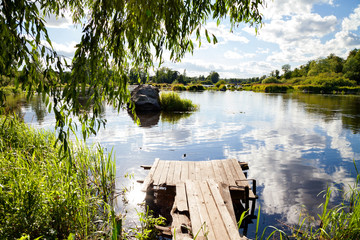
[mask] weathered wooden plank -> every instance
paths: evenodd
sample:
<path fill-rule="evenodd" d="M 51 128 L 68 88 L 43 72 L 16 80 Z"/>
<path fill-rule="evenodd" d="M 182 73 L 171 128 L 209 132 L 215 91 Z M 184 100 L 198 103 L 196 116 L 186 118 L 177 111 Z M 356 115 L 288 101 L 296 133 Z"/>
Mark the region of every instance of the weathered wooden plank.
<path fill-rule="evenodd" d="M 234 208 L 231 196 L 228 185 L 223 183 L 218 183 L 219 188 L 221 196 L 222 196 L 224 203 L 230 214 L 235 225 L 237 225 L 237 223 Z"/>
<path fill-rule="evenodd" d="M 188 205 L 187 196 L 186 191 L 185 182 L 179 182 L 177 183 L 176 184 L 176 191 L 177 207 L 178 211 L 187 211 L 189 210 Z"/>
<path fill-rule="evenodd" d="M 241 239 L 239 234 L 238 229 L 231 216 L 227 209 L 223 199 L 222 198 L 219 190 L 219 186 L 216 184 L 214 180 L 211 179 L 207 182 L 209 182 L 209 186 L 212 194 L 216 203 L 216 205 L 218 209 L 221 214 L 222 219 L 225 225 L 230 238 L 231 240 Z"/>
<path fill-rule="evenodd" d="M 196 174 L 195 163 L 194 161 L 190 161 L 189 163 L 188 161 L 189 166 L 188 171 L 189 169 L 189 179 L 192 180 L 196 180 Z"/>
<path fill-rule="evenodd" d="M 222 180 L 220 181 L 226 184 L 229 185 L 229 182 L 226 171 L 225 170 L 223 165 L 223 161 L 221 160 L 213 160 L 217 165 L 219 169 L 221 178 Z"/>
<path fill-rule="evenodd" d="M 162 171 L 161 176 L 159 180 L 159 185 L 164 185 L 166 184 L 166 180 L 168 175 L 170 165 L 170 161 L 165 161 L 164 166 Z"/>
<path fill-rule="evenodd" d="M 197 182 L 194 182 L 195 189 L 193 189 L 197 192 L 199 201 L 197 202 L 199 210 L 199 213 L 201 217 L 204 229 L 206 233 L 205 234 L 208 238 L 209 239 L 216 239 L 214 234 L 215 230 L 213 228 L 209 214 L 205 204 L 205 200 L 201 190 L 200 182 L 199 181 L 195 181 Z"/>
<path fill-rule="evenodd" d="M 201 176 L 202 178 L 201 173 L 201 162 L 195 162 L 195 168 L 196 172 L 195 170 L 196 174 L 196 180 L 201 180 Z"/>
<path fill-rule="evenodd" d="M 174 161 L 170 161 L 169 171 L 168 172 L 166 181 L 167 183 L 167 185 L 172 186 L 176 185 L 175 184 L 174 179 L 174 174 L 176 162 Z"/>
<path fill-rule="evenodd" d="M 172 218 L 171 231 L 174 236 L 175 233 L 176 237 L 176 240 L 180 239 L 181 240 L 189 240 L 193 239 L 190 234 L 191 225 L 190 220 L 187 216 L 188 215 L 179 212 L 178 210 L 177 201 L 177 197 L 175 197 L 174 203 L 170 215 L 171 213 Z M 185 228 L 185 230 L 189 229 L 190 230 L 184 233 L 183 234 L 182 228 Z"/>
<path fill-rule="evenodd" d="M 221 172 L 219 167 L 217 161 L 211 161 L 211 162 L 215 176 L 215 179 L 213 179 L 217 182 L 222 182 Z"/>
<path fill-rule="evenodd" d="M 184 182 L 189 179 L 189 165 L 188 163 L 190 162 L 186 161 L 181 162 L 182 166 L 181 167 L 181 181 Z"/>
<path fill-rule="evenodd" d="M 204 237 L 205 233 L 202 225 L 204 221 L 201 215 L 200 215 L 198 203 L 199 201 L 199 197 L 195 186 L 194 181 L 187 180 L 186 183 L 186 190 L 189 210 L 193 236 L 198 235 L 198 237 Z"/>
<path fill-rule="evenodd" d="M 228 235 L 225 225 L 221 217 L 221 214 L 216 206 L 216 204 L 213 198 L 211 191 L 209 187 L 209 182 L 207 181 L 203 181 L 199 183 L 203 196 L 205 203 L 206 208 L 209 216 L 210 221 L 209 226 L 211 223 L 210 231 L 214 231 L 213 232 L 215 236 L 214 240 L 215 239 L 227 240 L 227 239 L 231 240 Z"/>
<path fill-rule="evenodd" d="M 158 165 L 154 173 L 153 177 L 154 183 L 152 183 L 156 186 L 158 186 L 160 181 L 160 178 L 162 174 L 164 166 L 166 161 L 160 160 L 162 161 L 159 161 Z"/>
<path fill-rule="evenodd" d="M 215 174 L 212 166 L 212 162 L 210 161 L 206 161 L 205 163 L 204 161 L 206 172 L 207 170 L 207 175 L 209 179 L 215 179 Z"/>
<path fill-rule="evenodd" d="M 232 166 L 231 161 L 223 160 L 220 162 L 222 163 L 228 180 L 228 184 L 231 186 L 236 186 L 236 184 L 232 171 Z"/>
<path fill-rule="evenodd" d="M 176 161 L 175 164 L 176 162 L 174 173 L 173 179 L 173 183 L 175 184 L 179 182 L 182 182 L 180 181 L 181 179 L 181 169 L 182 171 L 181 165 L 181 161 Z"/>
<path fill-rule="evenodd" d="M 245 174 L 244 173 L 241 168 L 236 159 L 230 159 L 228 160 L 232 163 L 233 167 L 234 170 L 236 175 L 235 180 L 246 180 Z M 249 186 L 248 182 L 246 181 L 240 181 L 241 185 L 239 186 Z M 237 185 L 239 185 L 238 182 L 237 183 L 236 181 Z"/>
<path fill-rule="evenodd" d="M 157 167 L 159 162 L 159 158 L 156 158 L 153 165 L 152 166 L 149 172 L 144 181 L 142 191 L 146 192 L 148 188 L 151 184 L 153 181 L 153 176 L 155 171 Z"/>

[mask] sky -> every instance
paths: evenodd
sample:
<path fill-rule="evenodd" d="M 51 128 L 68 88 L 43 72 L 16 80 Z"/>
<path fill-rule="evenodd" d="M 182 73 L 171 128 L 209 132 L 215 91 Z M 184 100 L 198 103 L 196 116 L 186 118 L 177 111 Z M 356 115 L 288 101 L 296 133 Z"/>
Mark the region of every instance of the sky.
<path fill-rule="evenodd" d="M 245 24 L 241 24 L 230 33 L 230 25 L 226 20 L 217 27 L 216 22 L 209 20 L 205 26 L 209 33 L 215 35 L 218 40 L 217 44 L 209 44 L 204 37 L 200 49 L 196 44 L 193 54 L 189 53 L 179 62 L 166 61 L 170 55 L 166 51 L 164 66 L 173 69 L 192 77 L 201 75 L 208 76 L 211 71 L 219 72 L 220 78 L 244 78 L 259 77 L 270 74 L 272 70 L 280 70 L 283 65 L 290 64 L 292 70 L 296 67 L 307 63 L 308 61 L 326 57 L 332 53 L 345 59 L 353 48 L 360 48 L 360 0 L 266 0 L 266 6 L 260 11 L 263 13 L 264 25 L 256 34 L 254 29 Z M 73 25 L 69 16 L 59 19 L 49 18 L 46 25 L 54 47 L 59 53 L 71 58 L 74 54 L 76 44 L 81 40 L 81 28 Z"/>

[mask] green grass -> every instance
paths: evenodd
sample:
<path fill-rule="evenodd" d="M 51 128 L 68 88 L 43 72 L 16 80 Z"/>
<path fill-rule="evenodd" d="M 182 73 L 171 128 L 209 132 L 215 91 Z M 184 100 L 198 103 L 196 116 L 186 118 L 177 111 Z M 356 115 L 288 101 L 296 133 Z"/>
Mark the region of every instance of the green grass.
<path fill-rule="evenodd" d="M 112 158 L 105 155 L 100 147 L 93 151 L 81 144 L 71 146 L 73 151 L 72 155 L 59 156 L 59 147 L 55 147 L 56 138 L 53 133 L 35 130 L 11 117 L 0 117 L 0 239 L 16 239 L 24 235 L 32 239 L 39 237 L 46 239 L 64 239 L 71 235 L 78 239 L 86 239 L 109 238 L 112 234 L 112 229 L 114 214 L 111 206 L 115 176 L 115 164 Z"/>
<path fill-rule="evenodd" d="M 331 198 L 332 190 L 328 188 L 325 195 L 325 202 L 319 207 L 322 207 L 322 213 L 318 215 L 318 220 L 320 221 L 320 225 L 316 225 L 314 217 L 308 216 L 302 219 L 301 220 L 298 227 L 294 231 L 294 238 L 299 239 L 360 239 L 360 185 L 359 187 L 360 180 L 360 176 L 355 164 L 355 166 L 357 173 L 357 177 L 355 185 L 350 187 L 349 192 L 343 192 L 344 199 L 342 203 L 332 208 L 329 208 L 329 203 Z"/>
<path fill-rule="evenodd" d="M 178 93 L 170 92 L 168 93 L 161 93 L 160 98 L 160 104 L 163 111 L 170 112 L 176 112 L 193 111 L 198 109 L 198 106 L 192 103 L 192 101 L 188 99 L 181 99 Z"/>

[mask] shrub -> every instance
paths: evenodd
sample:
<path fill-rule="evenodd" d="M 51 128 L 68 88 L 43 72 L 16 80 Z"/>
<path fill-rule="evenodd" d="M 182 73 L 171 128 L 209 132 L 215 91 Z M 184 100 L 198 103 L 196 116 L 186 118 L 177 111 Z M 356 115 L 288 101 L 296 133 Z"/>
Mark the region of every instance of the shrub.
<path fill-rule="evenodd" d="M 174 86 L 173 84 L 171 90 L 174 91 L 185 91 L 186 89 L 186 87 L 182 84 L 175 84 Z"/>
<path fill-rule="evenodd" d="M 226 85 L 227 84 L 225 80 L 222 80 L 218 81 L 215 85 L 215 87 L 219 88 L 221 85 Z"/>
<path fill-rule="evenodd" d="M 205 89 L 205 87 L 203 85 L 199 84 L 194 84 L 187 87 L 188 92 L 189 91 L 204 91 Z"/>
<path fill-rule="evenodd" d="M 256 84 L 252 86 L 251 90 L 256 91 L 270 93 L 283 93 L 293 89 L 293 87 L 288 85 L 280 84 Z"/>
<path fill-rule="evenodd" d="M 188 99 L 181 99 L 179 95 L 178 94 L 173 92 L 168 92 L 170 93 L 161 93 L 160 98 L 160 104 L 163 111 L 180 111 L 178 112 L 185 111 L 192 111 L 198 109 L 198 106 L 192 103 L 192 101 Z"/>
<path fill-rule="evenodd" d="M 217 88 L 221 91 L 226 91 L 227 89 L 226 85 L 222 85 L 224 84 L 221 85 Z"/>
<path fill-rule="evenodd" d="M 269 77 L 265 79 L 262 81 L 262 84 L 276 83 L 280 83 L 280 81 L 275 77 Z"/>

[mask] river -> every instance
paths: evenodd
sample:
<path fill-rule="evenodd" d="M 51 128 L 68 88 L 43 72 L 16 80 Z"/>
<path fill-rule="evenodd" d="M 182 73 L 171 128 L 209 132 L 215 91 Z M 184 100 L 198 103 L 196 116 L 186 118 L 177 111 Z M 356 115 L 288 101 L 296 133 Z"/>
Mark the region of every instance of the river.
<path fill-rule="evenodd" d="M 151 165 L 156 157 L 165 160 L 190 160 L 195 161 L 232 158 L 249 163 L 248 177 L 257 180 L 257 193 L 259 197 L 256 203 L 257 208 L 261 206 L 260 228 L 270 225 L 286 229 L 286 225 L 292 225 L 298 223 L 300 213 L 306 212 L 314 216 L 321 210 L 317 207 L 324 201 L 323 194 L 318 194 L 328 187 L 339 187 L 345 190 L 355 182 L 356 174 L 353 159 L 359 166 L 360 154 L 360 96 L 300 94 L 272 94 L 248 92 L 218 92 L 206 91 L 204 92 L 180 92 L 181 97 L 190 99 L 200 106 L 199 110 L 191 114 L 161 115 L 143 116 L 140 125 L 135 124 L 130 115 L 123 110 L 119 113 L 110 106 L 104 106 L 102 117 L 107 119 L 106 128 L 99 131 L 97 135 L 90 138 L 89 143 L 98 142 L 109 151 L 113 149 L 116 160 L 118 189 L 127 188 L 127 202 L 126 207 L 119 198 L 117 209 L 124 214 L 127 208 L 127 222 L 135 222 L 136 218 L 134 208 L 142 201 L 144 196 L 136 180 L 145 178 L 147 172 L 141 169 L 140 165 Z M 29 104 L 24 104 L 20 110 L 26 122 L 36 127 L 50 129 L 54 129 L 54 116 L 41 110 L 45 106 L 38 100 L 34 100 Z M 333 192 L 332 203 L 337 204 L 341 199 L 341 191 Z M 254 237 L 255 224 L 249 224 L 248 237 Z M 122 177 L 127 173 L 131 175 L 126 178 Z"/>

